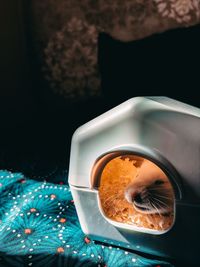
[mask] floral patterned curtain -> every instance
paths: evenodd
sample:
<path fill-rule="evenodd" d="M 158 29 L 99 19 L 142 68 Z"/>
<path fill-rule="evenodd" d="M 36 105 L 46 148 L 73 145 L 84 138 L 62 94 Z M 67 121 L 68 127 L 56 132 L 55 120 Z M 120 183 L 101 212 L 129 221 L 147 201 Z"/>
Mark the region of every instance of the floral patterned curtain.
<path fill-rule="evenodd" d="M 42 64 L 41 68 L 45 79 L 49 82 L 50 87 L 57 93 L 69 99 L 74 99 L 85 98 L 100 94 L 101 90 L 100 75 L 98 68 L 97 56 L 98 52 L 98 33 L 105 32 L 109 34 L 114 38 L 123 41 L 130 41 L 143 38 L 157 32 L 162 32 L 168 29 L 179 27 L 188 26 L 199 23 L 200 19 L 200 0 L 148 0 L 81 0 L 35 0 L 31 2 L 32 18 L 32 22 L 35 40 L 38 48 Z"/>

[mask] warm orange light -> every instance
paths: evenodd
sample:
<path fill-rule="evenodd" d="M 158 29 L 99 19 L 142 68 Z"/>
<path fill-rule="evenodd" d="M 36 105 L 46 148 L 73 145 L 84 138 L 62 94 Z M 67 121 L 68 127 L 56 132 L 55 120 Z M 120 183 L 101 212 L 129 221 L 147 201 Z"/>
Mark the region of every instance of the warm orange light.
<path fill-rule="evenodd" d="M 169 195 L 171 199 L 169 202 L 170 208 L 170 212 L 166 214 L 160 214 L 156 213 L 152 214 L 145 214 L 137 211 L 133 204 L 128 202 L 125 197 L 125 191 L 133 182 L 138 180 L 138 187 L 140 184 L 140 177 L 141 179 L 141 186 L 146 185 L 144 186 L 148 187 L 155 175 L 163 178 L 169 181 L 164 173 L 159 167 L 150 161 L 145 159 L 141 157 L 137 157 L 130 155 L 125 155 L 127 156 L 117 157 L 108 162 L 103 171 L 101 177 L 99 189 L 99 195 L 102 208 L 106 216 L 111 219 L 118 222 L 156 230 L 164 230 L 169 229 L 173 222 L 174 215 L 173 214 L 173 210 L 174 196 L 172 187 L 170 181 L 168 184 Z M 157 201 L 163 201 L 164 197 Z M 161 190 L 158 194 L 162 194 Z M 158 203 L 159 206 L 161 203 Z"/>

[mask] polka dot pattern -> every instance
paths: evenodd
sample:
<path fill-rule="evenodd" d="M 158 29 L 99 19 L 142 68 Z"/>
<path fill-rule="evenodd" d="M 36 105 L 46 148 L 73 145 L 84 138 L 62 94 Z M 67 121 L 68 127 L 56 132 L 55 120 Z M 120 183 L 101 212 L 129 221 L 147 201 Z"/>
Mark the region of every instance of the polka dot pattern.
<path fill-rule="evenodd" d="M 45 182 L 47 181 L 39 182 L 27 178 L 21 173 L 14 173 L 1 169 L 0 174 L 0 251 L 2 256 L 0 256 L 0 266 L 31 266 L 40 267 L 44 266 L 48 267 L 81 266 L 113 267 L 124 266 L 171 266 L 169 263 L 161 261 L 149 259 L 113 246 L 113 243 L 105 240 L 106 245 L 97 244 L 82 232 L 68 185 L 61 181 L 56 184 Z"/>

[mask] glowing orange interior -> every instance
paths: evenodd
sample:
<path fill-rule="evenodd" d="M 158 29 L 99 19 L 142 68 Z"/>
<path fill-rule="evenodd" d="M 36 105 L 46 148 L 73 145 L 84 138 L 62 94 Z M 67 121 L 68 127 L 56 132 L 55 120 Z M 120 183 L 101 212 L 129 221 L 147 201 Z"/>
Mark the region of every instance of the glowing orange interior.
<path fill-rule="evenodd" d="M 174 206 L 171 213 L 165 214 L 144 214 L 135 210 L 134 206 L 126 200 L 124 192 L 128 185 L 133 181 L 140 171 L 144 160 L 142 157 L 138 157 L 131 155 L 127 155 L 122 157 L 117 157 L 108 162 L 103 171 L 101 177 L 99 189 L 99 195 L 102 208 L 104 213 L 108 218 L 117 222 L 133 225 L 138 227 L 142 227 L 154 230 L 165 230 L 169 229 L 172 225 L 174 220 Z M 173 198 L 174 198 L 173 190 L 170 183 L 170 188 Z M 159 168 L 159 167 L 155 165 L 155 168 Z"/>

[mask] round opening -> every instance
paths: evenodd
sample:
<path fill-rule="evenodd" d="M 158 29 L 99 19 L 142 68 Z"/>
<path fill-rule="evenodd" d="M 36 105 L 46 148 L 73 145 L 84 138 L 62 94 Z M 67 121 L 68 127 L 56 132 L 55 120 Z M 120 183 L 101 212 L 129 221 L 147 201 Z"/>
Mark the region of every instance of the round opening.
<path fill-rule="evenodd" d="M 173 188 L 170 180 L 162 169 L 153 162 L 141 156 L 130 154 L 124 154 L 126 155 L 117 156 L 108 161 L 106 165 L 102 168 L 98 186 L 99 197 L 100 205 L 104 215 L 113 222 L 115 222 L 144 229 L 160 231 L 166 231 L 170 229 L 174 223 L 175 205 L 175 197 Z"/>

